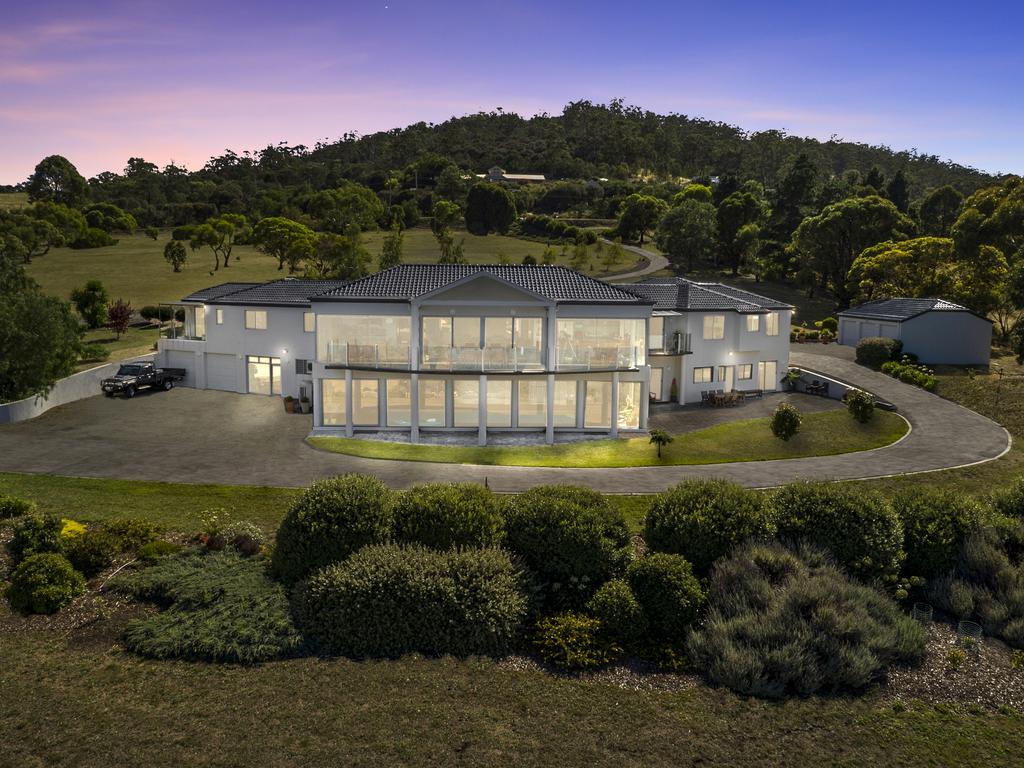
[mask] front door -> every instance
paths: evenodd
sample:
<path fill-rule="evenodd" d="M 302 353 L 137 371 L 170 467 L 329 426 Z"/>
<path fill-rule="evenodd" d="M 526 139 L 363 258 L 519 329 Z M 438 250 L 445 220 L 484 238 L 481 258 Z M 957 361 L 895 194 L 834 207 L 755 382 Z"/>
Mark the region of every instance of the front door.
<path fill-rule="evenodd" d="M 261 356 L 247 356 L 247 370 L 248 392 L 253 394 L 276 395 L 281 395 L 280 380 L 281 372 L 280 359 Z"/>
<path fill-rule="evenodd" d="M 663 384 L 663 377 L 664 369 L 659 367 L 657 368 L 652 367 L 650 379 L 650 395 L 652 400 L 661 402 L 663 398 L 662 390 Z"/>
<path fill-rule="evenodd" d="M 719 366 L 718 371 L 718 380 L 725 392 L 730 392 L 734 389 L 735 379 L 735 366 Z"/>
<path fill-rule="evenodd" d="M 763 361 L 758 363 L 758 388 L 767 391 L 775 391 L 778 385 L 777 370 L 777 361 Z"/>

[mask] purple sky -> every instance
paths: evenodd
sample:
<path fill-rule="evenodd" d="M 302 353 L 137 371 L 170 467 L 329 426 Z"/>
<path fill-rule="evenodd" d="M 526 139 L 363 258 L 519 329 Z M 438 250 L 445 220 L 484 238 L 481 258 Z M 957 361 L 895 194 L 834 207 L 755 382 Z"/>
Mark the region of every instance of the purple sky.
<path fill-rule="evenodd" d="M 500 107 L 526 115 L 542 111 L 558 113 L 569 100 L 606 101 L 617 96 L 637 106 L 722 120 L 753 130 L 772 128 L 827 139 L 830 135 L 932 153 L 994 172 L 1024 172 L 1024 51 L 1021 39 L 1023 3 L 871 2 L 714 2 L 440 1 L 226 3 L 195 0 L 73 3 L 39 1 L 7 4 L 0 16 L 0 184 L 23 181 L 43 155 L 65 154 L 86 175 L 123 168 L 127 157 L 140 156 L 161 166 L 172 160 L 193 170 L 226 148 L 242 151 L 281 141 L 310 144 L 354 130 L 363 133 Z"/>

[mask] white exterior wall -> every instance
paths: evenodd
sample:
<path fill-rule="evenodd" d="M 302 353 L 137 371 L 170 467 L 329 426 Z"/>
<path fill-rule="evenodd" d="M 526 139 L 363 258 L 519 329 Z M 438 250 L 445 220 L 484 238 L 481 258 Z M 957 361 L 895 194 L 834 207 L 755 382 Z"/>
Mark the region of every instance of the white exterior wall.
<path fill-rule="evenodd" d="M 922 363 L 934 364 L 987 366 L 990 362 L 992 323 L 968 312 L 932 311 L 900 323 L 904 351 L 917 355 Z"/>

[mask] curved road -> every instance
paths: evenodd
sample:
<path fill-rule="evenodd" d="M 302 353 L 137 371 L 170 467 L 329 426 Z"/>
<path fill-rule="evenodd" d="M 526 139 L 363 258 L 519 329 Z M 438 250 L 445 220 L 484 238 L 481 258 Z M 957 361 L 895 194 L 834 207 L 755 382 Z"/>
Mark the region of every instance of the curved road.
<path fill-rule="evenodd" d="M 604 279 L 610 282 L 616 282 L 641 278 L 662 270 L 670 266 L 667 257 L 649 251 L 637 246 L 623 245 L 624 249 L 647 259 L 648 265 L 640 269 L 624 273 L 607 275 Z M 613 241 L 602 239 L 606 245 L 611 245 Z"/>
<path fill-rule="evenodd" d="M 992 460 L 1009 449 L 1009 435 L 1001 426 L 969 410 L 836 356 L 842 348 L 832 348 L 829 355 L 793 351 L 791 363 L 847 380 L 893 402 L 914 427 L 910 435 L 895 445 L 860 453 L 799 459 L 693 466 L 584 469 L 503 467 L 372 460 L 316 451 L 302 442 L 309 428 L 309 418 L 284 414 L 279 399 L 186 389 L 140 395 L 133 400 L 94 397 L 54 409 L 31 421 L 0 427 L 0 471 L 177 482 L 302 487 L 317 478 L 345 472 L 375 473 L 395 488 L 426 481 L 485 481 L 497 491 L 518 491 L 541 483 L 575 483 L 611 493 L 656 492 L 687 478 L 723 477 L 750 487 L 772 486 L 799 479 L 858 479 L 935 470 Z"/>

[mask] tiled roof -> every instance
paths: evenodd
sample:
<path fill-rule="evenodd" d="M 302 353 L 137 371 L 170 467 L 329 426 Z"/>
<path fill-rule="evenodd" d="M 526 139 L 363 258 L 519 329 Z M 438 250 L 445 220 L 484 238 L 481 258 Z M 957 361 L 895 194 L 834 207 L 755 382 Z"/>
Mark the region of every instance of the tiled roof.
<path fill-rule="evenodd" d="M 840 316 L 901 321 L 932 311 L 972 312 L 967 308 L 940 298 L 892 298 L 870 301 L 839 313 Z"/>
<path fill-rule="evenodd" d="M 677 277 L 665 278 L 655 278 L 632 284 L 620 284 L 619 287 L 655 302 L 654 310 L 703 311 L 714 311 L 729 310 L 745 313 L 757 313 L 772 310 L 792 309 L 791 305 L 741 289 L 719 283 L 696 282 Z"/>
<path fill-rule="evenodd" d="M 205 302 L 241 290 L 254 287 L 260 285 L 259 283 L 237 283 L 229 282 L 199 290 L 183 298 L 182 301 L 186 301 Z"/>
<path fill-rule="evenodd" d="M 210 304 L 257 306 L 261 305 L 274 306 L 309 306 L 311 296 L 331 290 L 345 284 L 343 280 L 311 280 L 286 278 L 264 283 L 230 283 L 199 291 L 185 298 L 186 301 L 203 301 Z"/>
<path fill-rule="evenodd" d="M 378 300 L 407 301 L 439 289 L 473 275 L 488 274 L 557 303 L 585 303 L 650 304 L 648 300 L 615 286 L 563 267 L 546 265 L 451 265 L 426 264 L 422 265 L 402 265 L 350 282 L 318 296 L 317 300 Z"/>

